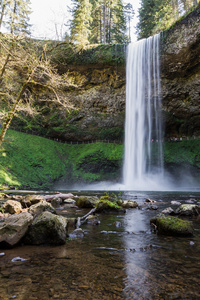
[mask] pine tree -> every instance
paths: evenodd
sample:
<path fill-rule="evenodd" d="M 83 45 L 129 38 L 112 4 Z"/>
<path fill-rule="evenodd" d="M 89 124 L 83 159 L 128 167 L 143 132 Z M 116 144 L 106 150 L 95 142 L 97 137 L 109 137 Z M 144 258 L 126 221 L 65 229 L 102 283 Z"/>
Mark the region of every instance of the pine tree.
<path fill-rule="evenodd" d="M 192 6 L 197 4 L 200 0 L 141 0 L 141 7 L 139 10 L 139 20 L 137 30 L 139 38 L 146 38 L 149 36 L 164 30 L 170 26 L 181 16 L 191 8 Z"/>
<path fill-rule="evenodd" d="M 88 1 L 90 0 L 74 0 L 74 7 L 72 11 L 72 14 L 73 18 L 71 24 L 71 41 L 72 41 L 79 44 L 83 46 L 89 43 L 89 39 L 91 32 L 90 26 L 92 21 L 91 14 L 92 8 L 92 4 Z"/>
<path fill-rule="evenodd" d="M 91 0 L 92 8 L 92 19 L 91 30 L 90 43 L 123 43 L 127 42 L 126 32 L 127 28 L 126 7 L 123 5 L 121 0 Z"/>

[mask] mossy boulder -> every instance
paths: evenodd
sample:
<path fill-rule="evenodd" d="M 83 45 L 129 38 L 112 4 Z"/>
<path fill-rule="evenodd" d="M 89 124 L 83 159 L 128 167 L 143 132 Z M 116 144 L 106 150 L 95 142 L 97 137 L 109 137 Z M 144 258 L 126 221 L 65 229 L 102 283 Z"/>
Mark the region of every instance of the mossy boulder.
<path fill-rule="evenodd" d="M 76 205 L 80 208 L 94 208 L 99 200 L 99 198 L 95 196 L 83 196 L 76 198 Z"/>
<path fill-rule="evenodd" d="M 159 215 L 159 216 L 150 220 L 150 223 L 155 225 L 159 234 L 169 235 L 178 236 L 192 236 L 193 234 L 193 228 L 190 222 L 185 220 L 179 219 L 178 217 L 174 217 L 170 216 Z"/>
<path fill-rule="evenodd" d="M 96 212 L 102 213 L 103 211 L 103 213 L 110 212 L 124 212 L 124 209 L 120 206 L 116 203 L 118 202 L 108 200 L 108 199 L 105 198 L 107 197 L 101 197 L 99 201 L 96 206 Z"/>
<path fill-rule="evenodd" d="M 121 201 L 120 206 L 121 206 L 126 209 L 133 208 L 137 208 L 138 207 L 138 203 L 135 201 L 127 200 L 123 200 L 125 201 Z"/>
<path fill-rule="evenodd" d="M 46 211 L 41 214 L 35 218 L 24 240 L 25 244 L 32 244 L 36 245 L 43 244 L 50 244 L 57 245 L 64 244 L 66 240 L 67 232 L 67 220 L 66 218 L 61 216 L 55 215 L 47 211 Z"/>

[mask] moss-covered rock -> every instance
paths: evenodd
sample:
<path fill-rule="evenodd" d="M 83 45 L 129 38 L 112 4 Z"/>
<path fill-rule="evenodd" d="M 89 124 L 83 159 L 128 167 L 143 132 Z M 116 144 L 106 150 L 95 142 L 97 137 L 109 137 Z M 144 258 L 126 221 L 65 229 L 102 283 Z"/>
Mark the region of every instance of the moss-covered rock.
<path fill-rule="evenodd" d="M 96 212 L 102 213 L 103 211 L 103 213 L 110 212 L 124 212 L 124 209 L 120 206 L 118 205 L 116 201 L 114 201 L 108 200 L 106 196 L 105 197 L 101 197 L 99 201 L 96 206 Z"/>
<path fill-rule="evenodd" d="M 174 217 L 161 215 L 157 217 L 150 220 L 150 223 L 155 225 L 159 234 L 169 235 L 178 236 L 192 236 L 193 234 L 193 229 L 191 223 L 188 221 L 180 219 L 178 217 Z"/>
<path fill-rule="evenodd" d="M 122 207 L 127 209 L 132 208 L 137 208 L 138 207 L 138 203 L 135 201 L 127 200 L 125 200 L 121 202 L 121 205 Z"/>
<path fill-rule="evenodd" d="M 33 244 L 37 245 L 42 244 L 51 244 L 55 245 L 64 244 L 66 240 L 67 232 L 67 219 L 61 216 L 55 215 L 47 211 L 45 211 L 37 217 L 34 220 L 24 240 L 25 244 Z"/>
<path fill-rule="evenodd" d="M 95 196 L 83 196 L 76 198 L 76 205 L 80 208 L 94 208 L 99 200 L 99 198 Z"/>

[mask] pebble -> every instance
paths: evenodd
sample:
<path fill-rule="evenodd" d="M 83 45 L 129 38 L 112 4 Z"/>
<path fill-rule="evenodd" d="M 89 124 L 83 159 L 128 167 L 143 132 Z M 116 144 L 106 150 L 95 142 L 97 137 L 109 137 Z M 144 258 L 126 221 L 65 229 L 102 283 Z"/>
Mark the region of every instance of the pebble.
<path fill-rule="evenodd" d="M 20 257 L 16 257 L 12 259 L 11 262 L 13 262 L 26 261 L 30 259 L 24 259 Z"/>

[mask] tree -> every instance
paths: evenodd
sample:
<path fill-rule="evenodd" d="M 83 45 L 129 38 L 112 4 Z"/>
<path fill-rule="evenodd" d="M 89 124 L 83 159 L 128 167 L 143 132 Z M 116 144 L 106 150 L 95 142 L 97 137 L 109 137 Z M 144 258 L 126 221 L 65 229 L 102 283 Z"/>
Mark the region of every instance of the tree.
<path fill-rule="evenodd" d="M 51 91 L 54 93 L 54 99 L 48 101 L 52 101 L 68 109 L 71 107 L 67 100 L 64 102 L 61 101 L 58 92 L 62 85 L 62 81 L 60 77 L 53 68 L 50 63 L 50 58 L 48 58 L 47 53 L 50 53 L 54 48 L 46 49 L 46 45 L 44 45 L 41 55 L 37 54 L 40 52 L 41 46 L 35 47 L 31 46 L 29 40 L 25 39 L 23 40 L 18 40 L 15 46 L 15 57 L 12 52 L 9 56 L 13 58 L 9 62 L 6 67 L 6 71 L 1 79 L 0 91 L 1 101 L 7 102 L 11 102 L 11 108 L 8 114 L 4 118 L 2 129 L 0 135 L 0 146 L 4 138 L 7 130 L 17 110 L 19 110 L 21 103 L 28 101 L 29 96 L 30 92 L 34 86 L 38 87 L 42 87 Z M 6 42 L 7 39 L 1 39 L 1 45 Z M 5 51 L 8 52 L 9 48 L 4 47 Z M 7 56 L 9 53 L 4 54 Z"/>
<path fill-rule="evenodd" d="M 126 21 L 128 24 L 128 39 L 130 43 L 131 41 L 131 36 L 130 32 L 131 26 L 131 19 L 132 19 L 134 15 L 134 11 L 132 5 L 129 3 L 125 5 L 124 10 Z"/>
<path fill-rule="evenodd" d="M 14 34 L 25 33 L 29 33 L 28 29 L 30 25 L 28 24 L 29 20 L 29 14 L 31 13 L 30 6 L 30 0 L 2 0 L 0 6 L 1 10 L 0 21 L 0 28 L 1 28 L 3 24 L 8 30 L 10 33 Z"/>
<path fill-rule="evenodd" d="M 92 6 L 93 4 L 92 13 L 91 36 L 90 41 L 91 43 L 95 42 L 96 43 L 127 43 L 126 31 L 127 27 L 126 8 L 123 4 L 121 0 L 92 0 Z"/>
<path fill-rule="evenodd" d="M 195 0 L 141 0 L 141 6 L 139 10 L 139 21 L 137 26 L 137 30 L 139 38 L 146 38 L 152 35 L 164 30 L 170 26 L 181 16 L 186 12 L 194 5 L 198 2 Z"/>
<path fill-rule="evenodd" d="M 74 6 L 72 10 L 72 18 L 73 18 L 71 22 L 71 41 L 72 41 L 79 44 L 83 46 L 89 43 L 89 37 L 91 32 L 90 27 L 92 20 L 91 16 L 92 6 L 89 0 L 74 0 Z"/>

